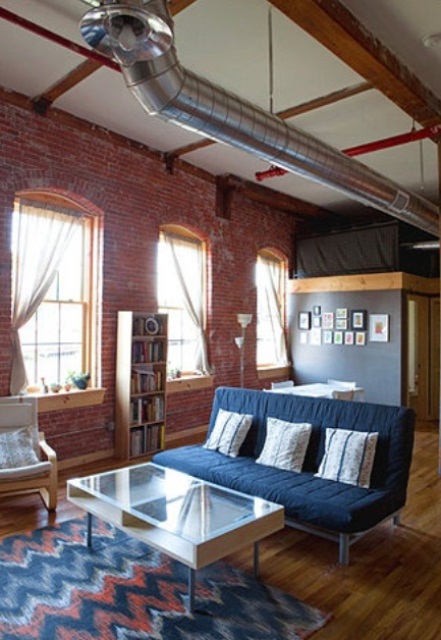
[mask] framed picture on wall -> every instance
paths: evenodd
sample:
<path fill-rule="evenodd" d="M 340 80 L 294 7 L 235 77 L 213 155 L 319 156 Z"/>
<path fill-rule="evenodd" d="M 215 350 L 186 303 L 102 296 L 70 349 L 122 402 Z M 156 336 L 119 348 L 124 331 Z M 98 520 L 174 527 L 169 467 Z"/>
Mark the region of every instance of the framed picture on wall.
<path fill-rule="evenodd" d="M 327 312 L 323 314 L 322 319 L 322 328 L 325 329 L 333 329 L 334 325 L 334 314 L 331 312 Z"/>
<path fill-rule="evenodd" d="M 333 332 L 330 330 L 325 330 L 323 333 L 323 343 L 326 344 L 332 344 L 333 342 Z"/>
<path fill-rule="evenodd" d="M 321 320 L 322 320 L 320 316 L 317 316 L 313 315 L 312 318 L 312 327 L 315 328 L 320 328 L 321 326 Z"/>
<path fill-rule="evenodd" d="M 336 318 L 335 323 L 335 329 L 338 330 L 347 330 L 348 328 L 348 324 L 347 319 L 341 318 Z"/>
<path fill-rule="evenodd" d="M 317 328 L 313 328 L 310 333 L 310 345 L 315 346 L 320 346 L 321 344 L 321 329 Z"/>
<path fill-rule="evenodd" d="M 343 331 L 335 331 L 334 334 L 334 344 L 338 345 L 342 345 L 343 343 Z"/>
<path fill-rule="evenodd" d="M 389 316 L 386 314 L 371 314 L 369 317 L 369 342 L 389 342 Z"/>
<path fill-rule="evenodd" d="M 366 320 L 367 314 L 366 310 L 352 310 L 351 325 L 352 330 L 366 330 Z"/>
<path fill-rule="evenodd" d="M 311 313 L 309 312 L 299 312 L 298 319 L 298 325 L 300 329 L 305 330 L 309 330 L 311 327 Z"/>
<path fill-rule="evenodd" d="M 352 331 L 346 331 L 344 335 L 344 344 L 347 345 L 353 345 L 354 343 L 354 332 Z"/>
<path fill-rule="evenodd" d="M 345 308 L 340 308 L 336 309 L 336 318 L 339 319 L 344 319 L 348 317 L 348 310 Z"/>
<path fill-rule="evenodd" d="M 316 316 L 320 316 L 321 314 L 321 306 L 317 305 L 314 305 L 313 308 L 313 315 Z"/>
<path fill-rule="evenodd" d="M 355 345 L 358 346 L 365 346 L 366 342 L 366 333 L 357 331 L 355 334 Z"/>

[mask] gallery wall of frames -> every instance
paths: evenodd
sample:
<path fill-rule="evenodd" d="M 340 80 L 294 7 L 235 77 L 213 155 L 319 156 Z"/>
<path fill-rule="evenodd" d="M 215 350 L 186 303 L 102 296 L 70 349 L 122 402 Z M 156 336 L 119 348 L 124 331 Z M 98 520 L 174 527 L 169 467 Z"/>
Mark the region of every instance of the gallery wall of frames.
<path fill-rule="evenodd" d="M 319 292 L 290 295 L 288 308 L 291 352 L 294 379 L 297 384 L 325 381 L 329 378 L 355 381 L 366 390 L 366 401 L 388 404 L 400 404 L 402 400 L 402 320 L 404 316 L 404 301 L 401 291 L 382 291 L 344 292 Z"/>

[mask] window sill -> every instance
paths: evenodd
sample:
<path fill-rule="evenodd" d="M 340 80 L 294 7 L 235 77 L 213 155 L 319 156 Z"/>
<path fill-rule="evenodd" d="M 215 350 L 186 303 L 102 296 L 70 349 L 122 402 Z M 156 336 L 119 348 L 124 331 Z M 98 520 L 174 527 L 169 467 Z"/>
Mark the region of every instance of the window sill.
<path fill-rule="evenodd" d="M 70 409 L 74 409 L 89 406 L 102 404 L 106 389 L 102 388 L 90 388 L 83 390 L 61 391 L 57 393 L 42 394 L 40 393 L 30 395 L 38 397 L 38 413 Z"/>
<path fill-rule="evenodd" d="M 274 365 L 276 366 L 271 366 L 258 368 L 258 380 L 264 380 L 288 375 L 289 376 L 291 372 L 291 365 L 286 365 L 280 366 Z"/>
<path fill-rule="evenodd" d="M 213 377 L 209 375 L 205 375 L 203 376 L 188 376 L 167 381 L 166 386 L 166 394 L 172 394 L 187 391 L 192 391 L 213 387 Z"/>

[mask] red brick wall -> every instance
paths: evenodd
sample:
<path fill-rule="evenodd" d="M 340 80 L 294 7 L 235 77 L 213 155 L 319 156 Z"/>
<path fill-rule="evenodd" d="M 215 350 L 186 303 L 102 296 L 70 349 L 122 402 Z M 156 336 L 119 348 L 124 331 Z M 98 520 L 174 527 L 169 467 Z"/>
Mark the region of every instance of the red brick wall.
<path fill-rule="evenodd" d="M 16 191 L 41 188 L 57 190 L 85 203 L 100 216 L 103 231 L 102 318 L 102 384 L 107 390 L 103 406 L 43 414 L 39 421 L 62 459 L 89 454 L 112 446 L 112 437 L 103 426 L 114 419 L 114 382 L 116 315 L 120 309 L 156 310 L 156 247 L 159 225 L 167 223 L 187 224 L 203 233 L 207 239 L 210 257 L 210 281 L 208 327 L 210 358 L 216 385 L 239 385 L 239 353 L 233 338 L 241 333 L 236 318 L 237 313 L 255 313 L 254 263 L 258 249 L 270 246 L 291 257 L 295 223 L 290 215 L 261 207 L 238 194 L 234 196 L 230 220 L 215 215 L 215 185 L 176 168 L 172 176 L 157 159 L 94 135 L 92 131 L 77 129 L 0 102 L 0 395 L 8 395 L 11 360 L 10 333 L 11 258 L 10 253 L 10 216 Z M 170 395 L 168 400 L 167 427 L 174 431 L 207 423 L 213 395 L 212 389 Z M 248 328 L 245 356 L 245 382 L 248 387 L 261 388 L 254 364 L 255 323 Z"/>

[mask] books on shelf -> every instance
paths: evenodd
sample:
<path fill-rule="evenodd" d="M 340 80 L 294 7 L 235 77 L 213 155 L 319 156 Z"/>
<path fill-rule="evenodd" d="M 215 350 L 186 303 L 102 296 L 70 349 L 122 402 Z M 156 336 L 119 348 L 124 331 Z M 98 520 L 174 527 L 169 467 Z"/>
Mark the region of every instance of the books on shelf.
<path fill-rule="evenodd" d="M 140 340 L 134 340 L 132 346 L 132 363 L 147 363 L 160 362 L 164 361 L 164 345 L 162 341 Z"/>
<path fill-rule="evenodd" d="M 162 370 L 154 370 L 152 365 L 146 364 L 133 367 L 131 377 L 131 394 L 137 394 L 162 390 L 164 390 L 164 375 Z"/>
<path fill-rule="evenodd" d="M 131 422 L 137 424 L 145 422 L 149 422 L 160 421 L 164 419 L 164 397 L 159 395 L 155 396 L 139 398 L 135 398 L 131 400 Z"/>
<path fill-rule="evenodd" d="M 140 456 L 152 452 L 160 450 L 162 448 L 161 435 L 161 430 L 164 425 L 157 424 L 155 425 L 145 425 L 131 430 L 130 453 L 132 457 Z"/>

